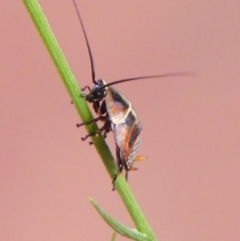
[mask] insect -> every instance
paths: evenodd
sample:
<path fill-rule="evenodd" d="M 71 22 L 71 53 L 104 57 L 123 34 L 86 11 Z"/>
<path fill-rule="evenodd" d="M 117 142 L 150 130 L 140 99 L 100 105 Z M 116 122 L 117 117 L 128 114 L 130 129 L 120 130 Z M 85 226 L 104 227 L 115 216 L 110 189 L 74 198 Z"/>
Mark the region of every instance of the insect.
<path fill-rule="evenodd" d="M 115 182 L 118 176 L 125 169 L 125 178 L 128 179 L 128 172 L 131 170 L 137 170 L 137 168 L 132 166 L 134 162 L 146 158 L 143 156 L 136 156 L 140 146 L 142 128 L 141 124 L 133 107 L 128 99 L 112 86 L 120 83 L 142 79 L 157 78 L 186 75 L 186 72 L 177 72 L 158 75 L 146 76 L 122 79 L 107 83 L 103 79 L 96 80 L 95 75 L 95 70 L 93 57 L 90 46 L 84 26 L 77 6 L 75 0 L 72 1 L 74 5 L 81 25 L 88 50 L 91 66 L 92 82 L 94 83 L 94 87 L 85 86 L 82 91 L 88 89 L 90 93 L 80 95 L 87 101 L 93 104 L 94 110 L 99 116 L 88 122 L 77 124 L 78 127 L 91 124 L 99 121 L 103 121 L 103 126 L 95 133 L 91 133 L 82 138 L 84 142 L 88 137 L 102 134 L 101 135 L 105 138 L 111 130 L 113 133 L 116 146 L 116 155 L 118 170 L 113 179 L 113 191 L 115 188 Z"/>

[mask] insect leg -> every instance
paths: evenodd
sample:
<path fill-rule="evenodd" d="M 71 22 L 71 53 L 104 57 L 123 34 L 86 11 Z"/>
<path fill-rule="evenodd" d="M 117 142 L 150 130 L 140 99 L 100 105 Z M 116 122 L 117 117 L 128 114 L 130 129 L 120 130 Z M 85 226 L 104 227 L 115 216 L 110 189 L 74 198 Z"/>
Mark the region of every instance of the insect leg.
<path fill-rule="evenodd" d="M 103 103 L 102 101 L 101 105 L 99 101 L 93 103 L 93 107 L 96 113 L 100 115 L 102 115 L 106 113 L 107 112 L 106 103 L 103 99 Z"/>
<path fill-rule="evenodd" d="M 116 188 L 115 187 L 115 182 L 117 178 L 121 173 L 123 169 L 123 162 L 121 158 L 120 151 L 119 147 L 117 145 L 116 148 L 116 154 L 117 162 L 118 170 L 114 177 L 112 182 L 113 186 L 113 190 L 112 188 L 113 192 Z"/>
<path fill-rule="evenodd" d="M 100 116 L 95 118 L 88 122 L 85 122 L 76 124 L 77 127 L 80 127 L 84 125 L 91 125 L 89 124 L 95 123 L 100 120 L 103 121 L 104 121 L 106 120 L 106 116 L 100 115 Z"/>
<path fill-rule="evenodd" d="M 85 91 L 83 90 L 88 89 L 90 93 L 91 90 L 89 86 L 85 86 L 84 88 L 81 88 L 81 91 Z M 86 97 L 88 95 L 84 94 L 79 95 L 82 97 Z M 71 101 L 71 104 L 73 104 L 73 101 Z"/>
<path fill-rule="evenodd" d="M 96 131 L 98 132 L 92 133 L 91 133 L 87 135 L 86 136 L 81 138 L 82 141 L 85 141 L 88 137 L 93 136 L 99 135 L 103 133 L 103 137 L 106 138 L 107 133 L 111 130 L 111 121 L 107 119 L 109 117 L 105 116 L 100 116 L 94 119 L 95 120 L 97 119 L 98 121 L 100 117 L 105 121 L 104 125 L 98 130 Z M 89 145 L 90 143 L 90 145 L 94 143 L 90 142 Z M 92 123 L 94 122 L 93 120 Z"/>
<path fill-rule="evenodd" d="M 88 89 L 90 91 L 91 90 L 89 86 L 85 86 L 84 88 L 81 88 L 81 91 L 85 91 L 83 90 Z"/>
<path fill-rule="evenodd" d="M 128 178 L 128 172 L 130 171 L 134 171 L 138 170 L 138 168 L 131 166 L 130 167 L 125 163 L 127 162 L 123 162 L 126 173 L 125 174 L 125 178 L 127 182 Z M 133 163 L 136 161 L 141 161 L 147 158 L 146 156 L 136 156 L 134 159 Z"/>
<path fill-rule="evenodd" d="M 105 139 L 107 137 L 107 133 L 111 131 L 111 122 L 110 120 L 106 120 L 104 125 L 97 131 L 96 135 L 102 134 L 103 138 Z M 91 141 L 90 140 L 89 145 L 91 145 L 94 143 Z"/>
<path fill-rule="evenodd" d="M 104 126 L 100 129 L 103 129 L 102 132 L 103 137 L 106 138 L 107 137 L 107 133 L 111 131 L 111 121 L 108 119 L 106 120 Z"/>
<path fill-rule="evenodd" d="M 106 119 L 102 121 L 108 122 L 104 125 L 105 127 L 104 128 L 103 137 L 105 138 L 107 137 L 107 133 L 111 131 L 111 121 L 107 120 L 109 119 L 109 117 L 107 113 L 106 101 L 105 103 L 104 99 L 100 105 L 100 102 L 98 101 L 93 103 L 93 107 L 96 113 L 97 113 L 101 116 L 105 114 L 106 112 Z"/>
<path fill-rule="evenodd" d="M 128 172 L 132 169 L 130 168 L 135 168 L 133 167 L 128 168 L 130 167 L 128 167 L 127 162 L 122 161 L 124 162 L 123 163 L 125 171 L 125 178 L 127 182 L 128 180 Z"/>

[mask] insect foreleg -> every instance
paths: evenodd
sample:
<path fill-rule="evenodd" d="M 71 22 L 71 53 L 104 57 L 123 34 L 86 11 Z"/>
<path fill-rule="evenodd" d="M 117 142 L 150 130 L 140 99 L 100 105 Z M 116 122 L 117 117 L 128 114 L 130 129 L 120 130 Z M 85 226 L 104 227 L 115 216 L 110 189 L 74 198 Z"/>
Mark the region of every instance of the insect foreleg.
<path fill-rule="evenodd" d="M 84 88 L 81 88 L 81 91 L 85 91 L 83 90 L 88 89 L 90 91 L 91 90 L 89 86 L 85 86 Z"/>

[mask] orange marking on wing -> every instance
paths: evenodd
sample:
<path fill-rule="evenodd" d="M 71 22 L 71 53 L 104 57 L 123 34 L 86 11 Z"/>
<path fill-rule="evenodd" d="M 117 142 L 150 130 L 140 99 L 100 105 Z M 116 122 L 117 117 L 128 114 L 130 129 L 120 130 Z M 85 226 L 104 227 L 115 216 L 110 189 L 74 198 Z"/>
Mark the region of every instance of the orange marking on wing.
<path fill-rule="evenodd" d="M 136 156 L 134 160 L 135 161 L 141 161 L 147 158 L 147 156 L 145 156 L 139 155 L 141 156 Z"/>

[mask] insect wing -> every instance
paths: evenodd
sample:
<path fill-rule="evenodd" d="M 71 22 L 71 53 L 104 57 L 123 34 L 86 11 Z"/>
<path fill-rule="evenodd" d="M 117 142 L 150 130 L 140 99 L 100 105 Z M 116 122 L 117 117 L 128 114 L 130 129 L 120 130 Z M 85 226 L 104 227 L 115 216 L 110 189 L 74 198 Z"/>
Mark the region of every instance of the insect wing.
<path fill-rule="evenodd" d="M 127 170 L 131 167 L 133 163 L 137 153 L 140 146 L 141 138 L 141 134 L 142 128 L 140 123 L 138 120 L 135 110 L 131 106 L 130 102 L 120 93 L 112 87 L 109 87 L 108 92 L 106 98 L 106 103 L 109 116 L 112 122 L 112 129 L 114 136 L 115 142 L 119 150 L 120 157 Z"/>

